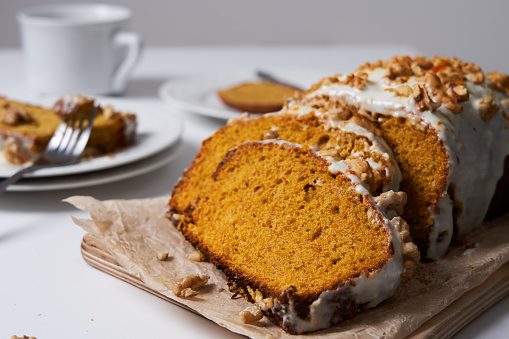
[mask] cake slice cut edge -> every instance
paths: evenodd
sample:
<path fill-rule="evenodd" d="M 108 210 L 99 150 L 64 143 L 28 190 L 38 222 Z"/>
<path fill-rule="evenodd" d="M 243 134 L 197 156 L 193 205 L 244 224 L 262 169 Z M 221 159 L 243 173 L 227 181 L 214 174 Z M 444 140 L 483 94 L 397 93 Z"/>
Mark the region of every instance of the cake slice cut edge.
<path fill-rule="evenodd" d="M 362 309 L 373 307 L 393 294 L 401 280 L 409 277 L 419 258 L 419 253 L 411 241 L 406 223 L 396 214 L 405 202 L 404 193 L 389 191 L 376 198 L 371 195 L 365 183 L 360 180 L 344 161 L 336 164 L 306 147 L 279 140 L 269 140 L 262 142 L 247 142 L 229 151 L 214 173 L 214 184 L 207 193 L 201 195 L 192 214 L 186 222 L 181 222 L 177 225 L 186 238 L 220 269 L 226 273 L 230 287 L 239 291 L 249 300 L 255 302 L 265 315 L 289 333 L 303 333 L 325 328 L 352 317 Z"/>

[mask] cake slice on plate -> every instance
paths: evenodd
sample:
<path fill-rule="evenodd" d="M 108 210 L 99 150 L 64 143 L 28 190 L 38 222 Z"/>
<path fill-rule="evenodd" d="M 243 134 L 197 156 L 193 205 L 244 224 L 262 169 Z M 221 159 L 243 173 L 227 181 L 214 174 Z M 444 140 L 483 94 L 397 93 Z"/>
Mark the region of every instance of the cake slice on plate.
<path fill-rule="evenodd" d="M 59 124 L 64 120 L 69 119 L 73 116 L 80 116 L 89 117 L 95 104 L 94 100 L 86 97 L 66 95 L 60 98 L 51 109 L 10 100 L 0 97 L 0 150 L 6 162 L 19 165 L 27 163 L 34 159 L 43 151 Z M 135 139 L 136 119 L 135 114 L 115 112 L 110 106 L 103 107 L 99 106 L 91 135 L 83 156 L 88 157 L 101 155 L 120 150 L 133 143 Z"/>

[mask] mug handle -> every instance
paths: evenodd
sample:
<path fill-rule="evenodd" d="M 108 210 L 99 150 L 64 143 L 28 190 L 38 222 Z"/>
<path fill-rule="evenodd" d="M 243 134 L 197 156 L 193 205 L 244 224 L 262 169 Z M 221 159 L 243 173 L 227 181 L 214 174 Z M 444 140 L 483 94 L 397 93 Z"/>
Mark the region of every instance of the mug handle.
<path fill-rule="evenodd" d="M 137 33 L 126 31 L 119 31 L 114 34 L 113 39 L 113 45 L 115 50 L 119 50 L 123 48 L 127 49 L 125 56 L 116 69 L 112 77 L 112 92 L 115 94 L 119 94 L 123 92 L 127 85 L 128 77 L 138 59 L 142 46 L 141 38 Z"/>

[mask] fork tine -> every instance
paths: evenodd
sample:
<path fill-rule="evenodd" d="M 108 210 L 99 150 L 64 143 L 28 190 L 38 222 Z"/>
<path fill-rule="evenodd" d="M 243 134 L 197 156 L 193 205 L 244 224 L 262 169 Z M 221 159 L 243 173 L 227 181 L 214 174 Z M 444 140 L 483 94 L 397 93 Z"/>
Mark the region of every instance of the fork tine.
<path fill-rule="evenodd" d="M 76 123 L 76 118 L 73 118 L 71 122 L 67 124 L 67 127 L 63 135 L 60 143 L 53 151 L 63 152 L 66 148 L 69 143 L 71 138 L 74 131 L 74 127 Z"/>
<path fill-rule="evenodd" d="M 88 125 L 80 133 L 75 146 L 72 151 L 73 156 L 78 157 L 82 154 L 87 144 L 92 130 L 93 124 L 94 121 L 98 110 L 97 106 L 94 105 L 94 109 L 88 121 Z"/>
<path fill-rule="evenodd" d="M 68 129 L 69 125 L 67 122 L 62 122 L 57 128 L 55 131 L 53 136 L 46 147 L 46 151 L 53 151 L 57 149 L 58 149 L 61 144 L 65 134 Z"/>
<path fill-rule="evenodd" d="M 61 151 L 62 151 L 66 154 L 72 154 L 79 139 L 83 131 L 83 127 L 85 119 L 85 118 L 86 117 L 82 116 L 79 121 L 78 127 L 77 125 L 76 127 L 74 122 L 73 121 L 72 130 L 69 139 L 67 143 Z"/>

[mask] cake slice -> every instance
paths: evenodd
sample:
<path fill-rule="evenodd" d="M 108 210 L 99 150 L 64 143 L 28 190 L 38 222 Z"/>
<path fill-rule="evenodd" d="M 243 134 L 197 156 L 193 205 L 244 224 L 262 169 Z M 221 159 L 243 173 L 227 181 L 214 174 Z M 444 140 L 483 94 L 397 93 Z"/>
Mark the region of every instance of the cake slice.
<path fill-rule="evenodd" d="M 502 175 L 504 159 L 509 153 L 509 76 L 495 72 L 488 74 L 475 64 L 463 62 L 455 58 L 435 57 L 430 58 L 399 56 L 385 61 L 362 65 L 353 73 L 325 78 L 311 87 L 297 104 L 310 106 L 319 111 L 327 112 L 335 105 L 347 105 L 353 111 L 369 120 L 378 127 L 383 138 L 391 148 L 402 172 L 401 189 L 408 194 L 408 202 L 402 217 L 409 223 L 412 237 L 424 258 L 437 259 L 446 252 L 454 233 L 464 235 L 481 226 L 495 189 L 497 182 Z"/>
<path fill-rule="evenodd" d="M 287 99 L 293 97 L 297 93 L 301 92 L 301 90 L 288 86 L 271 82 L 263 81 L 261 82 L 251 82 L 239 84 L 232 87 L 223 89 L 218 92 L 218 96 L 225 104 L 238 110 L 253 113 L 266 113 L 279 111 L 283 106 L 286 100 Z"/>
<path fill-rule="evenodd" d="M 326 328 L 352 317 L 361 310 L 375 306 L 393 294 L 402 279 L 408 278 L 419 259 L 419 252 L 408 236 L 408 226 L 399 216 L 406 199 L 405 193 L 389 191 L 375 197 L 370 193 L 370 187 L 360 179 L 347 161 L 321 156 L 307 147 L 276 140 L 267 140 L 262 142 L 247 142 L 229 151 L 217 167 L 212 176 L 213 182 L 207 191 L 201 194 L 187 223 L 179 223 L 179 228 L 186 238 L 204 254 L 206 258 L 226 273 L 230 287 L 240 292 L 249 300 L 255 302 L 264 314 L 287 332 L 295 334 Z"/>
<path fill-rule="evenodd" d="M 64 96 L 55 103 L 53 110 L 10 100 L 0 97 L 0 149 L 4 159 L 8 163 L 20 165 L 30 162 L 38 156 L 45 148 L 57 127 L 63 120 L 67 120 L 75 116 L 90 117 L 95 100 L 80 96 Z M 89 141 L 82 157 L 98 156 L 123 149 L 134 142 L 136 126 L 136 118 L 135 114 L 115 112 L 110 106 L 103 107 L 99 106 L 97 114 Z"/>
<path fill-rule="evenodd" d="M 371 128 L 369 122 L 361 126 L 361 119 L 353 117 L 346 121 L 333 122 L 338 114 L 351 114 L 347 112 L 333 112 L 324 114 L 304 106 L 294 107 L 278 113 L 255 117 L 243 116 L 229 121 L 228 125 L 220 129 L 212 136 L 203 142 L 200 150 L 188 169 L 184 172 L 173 190 L 169 206 L 171 217 L 186 220 L 180 217 L 192 212 L 196 201 L 202 192 L 206 191 L 213 182 L 211 176 L 218 164 L 230 149 L 244 142 L 268 139 L 278 139 L 309 146 L 325 155 L 346 159 L 356 164 L 354 170 L 358 172 L 363 172 L 363 179 L 368 183 L 373 194 L 378 195 L 387 190 L 398 190 L 400 178 L 400 172 L 385 142 L 375 135 L 378 131 Z"/>
<path fill-rule="evenodd" d="M 67 94 L 60 97 L 55 103 L 52 108 L 56 115 L 60 117 L 61 120 L 68 120 L 73 118 L 78 119 L 83 118 L 87 119 L 91 116 L 94 109 L 95 102 L 93 99 L 80 95 Z"/>

